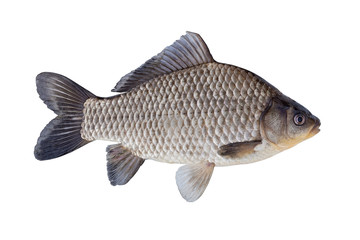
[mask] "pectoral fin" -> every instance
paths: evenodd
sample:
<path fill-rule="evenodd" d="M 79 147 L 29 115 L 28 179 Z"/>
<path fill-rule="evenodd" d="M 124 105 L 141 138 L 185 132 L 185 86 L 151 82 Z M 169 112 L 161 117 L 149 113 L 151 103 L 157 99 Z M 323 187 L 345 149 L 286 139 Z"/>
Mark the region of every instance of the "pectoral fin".
<path fill-rule="evenodd" d="M 241 142 L 229 143 L 231 144 L 224 145 L 219 148 L 218 153 L 220 156 L 232 158 L 240 158 L 248 154 L 250 154 L 254 152 L 255 147 L 259 144 L 261 144 L 261 141 L 259 140 L 254 140 L 256 141 Z"/>
<path fill-rule="evenodd" d="M 185 200 L 191 202 L 195 201 L 202 195 L 206 188 L 209 182 L 212 175 L 215 164 L 208 162 L 204 162 L 202 163 L 185 165 L 179 168 L 176 174 L 176 182 L 180 193 Z"/>
<path fill-rule="evenodd" d="M 107 152 L 107 161 L 108 177 L 112 185 L 123 185 L 127 183 L 136 173 L 145 160 L 144 159 L 134 155 L 128 150 L 124 147 L 119 144 L 109 145 L 106 150 Z"/>

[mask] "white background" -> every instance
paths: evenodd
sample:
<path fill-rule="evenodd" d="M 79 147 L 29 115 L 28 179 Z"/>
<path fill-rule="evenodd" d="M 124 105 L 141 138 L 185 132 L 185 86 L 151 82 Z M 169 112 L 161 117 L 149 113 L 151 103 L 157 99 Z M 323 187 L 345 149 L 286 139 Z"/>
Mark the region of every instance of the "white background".
<path fill-rule="evenodd" d="M 0 239 L 320 239 L 360 239 L 360 196 L 359 119 L 360 10 L 355 1 L 193 1 L 57 1 L 2 1 L 0 5 L 0 78 L 1 82 Z M 305 106 L 322 120 L 321 132 L 313 138 L 268 160 L 252 164 L 215 169 L 212 179 L 203 196 L 196 203 L 188 203 L 179 195 L 175 182 L 176 165 L 147 161 L 127 185 L 114 187 L 109 184 L 106 171 L 105 149 L 108 142 L 94 142 L 72 153 L 55 160 L 40 162 L 33 157 L 33 149 L 42 128 L 55 116 L 37 96 L 34 76 L 43 71 L 57 72 L 69 77 L 99 96 L 111 96 L 110 91 L 119 79 L 180 37 L 187 30 L 200 33 L 217 61 L 228 63 L 246 68 L 260 75 L 282 91 Z"/>

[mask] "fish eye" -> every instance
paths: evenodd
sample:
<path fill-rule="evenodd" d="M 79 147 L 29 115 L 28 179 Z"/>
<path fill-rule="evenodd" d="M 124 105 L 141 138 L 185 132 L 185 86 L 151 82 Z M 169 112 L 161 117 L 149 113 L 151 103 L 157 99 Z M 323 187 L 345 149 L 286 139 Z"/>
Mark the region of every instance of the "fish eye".
<path fill-rule="evenodd" d="M 304 124 L 305 123 L 305 119 L 306 119 L 304 115 L 302 114 L 296 114 L 294 117 L 294 123 L 298 126 L 300 126 Z"/>

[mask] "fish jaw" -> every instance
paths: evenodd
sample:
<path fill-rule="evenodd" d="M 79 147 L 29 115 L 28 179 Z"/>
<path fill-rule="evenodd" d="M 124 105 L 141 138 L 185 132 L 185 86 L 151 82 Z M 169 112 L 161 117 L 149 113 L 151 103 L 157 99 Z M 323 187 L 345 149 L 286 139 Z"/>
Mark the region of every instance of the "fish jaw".
<path fill-rule="evenodd" d="M 313 128 L 311 130 L 309 134 L 309 137 L 307 138 L 310 138 L 314 136 L 320 132 L 320 128 L 321 124 L 320 119 L 314 116 L 313 116 L 315 119 L 315 124 Z"/>

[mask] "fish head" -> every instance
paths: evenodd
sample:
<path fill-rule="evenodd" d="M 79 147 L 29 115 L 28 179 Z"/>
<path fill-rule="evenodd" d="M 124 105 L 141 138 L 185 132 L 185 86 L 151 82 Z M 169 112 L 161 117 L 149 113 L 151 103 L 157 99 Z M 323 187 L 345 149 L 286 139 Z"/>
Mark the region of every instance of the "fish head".
<path fill-rule="evenodd" d="M 284 95 L 280 95 L 273 98 L 269 103 L 267 107 L 262 114 L 260 120 L 261 135 L 265 139 L 279 149 L 282 150 L 290 148 L 303 141 L 310 138 L 315 135 L 320 131 L 320 120 L 304 107 L 295 101 Z"/>

